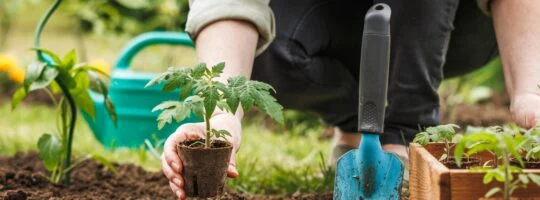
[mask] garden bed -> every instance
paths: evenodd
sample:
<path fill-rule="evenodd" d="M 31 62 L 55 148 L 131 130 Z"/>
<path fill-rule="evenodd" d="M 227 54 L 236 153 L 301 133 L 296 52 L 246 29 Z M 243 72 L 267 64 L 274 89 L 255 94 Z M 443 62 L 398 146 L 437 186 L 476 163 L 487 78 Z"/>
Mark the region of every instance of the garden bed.
<path fill-rule="evenodd" d="M 411 166 L 410 177 L 410 199 L 417 199 L 445 200 L 454 199 L 465 200 L 472 199 L 481 199 L 487 191 L 496 186 L 502 187 L 502 184 L 497 183 L 483 184 L 483 178 L 484 174 L 480 172 L 470 172 L 465 169 L 450 169 L 437 160 L 443 153 L 443 147 L 436 147 L 441 144 L 433 143 L 435 144 L 428 144 L 425 148 L 418 144 L 411 144 L 410 149 L 410 162 Z M 531 183 L 525 188 L 520 188 L 515 191 L 513 195 L 516 199 L 537 199 L 540 195 L 540 187 Z M 493 160 L 493 155 L 482 153 L 474 156 L 482 161 Z M 531 173 L 540 174 L 540 169 L 525 169 L 524 173 Z"/>
<path fill-rule="evenodd" d="M 0 157 L 0 199 L 48 199 L 52 198 L 57 199 L 176 199 L 169 187 L 168 181 L 161 172 L 149 172 L 139 167 L 129 164 L 115 164 L 118 173 L 116 176 L 104 166 L 92 160 L 86 161 L 74 169 L 72 173 L 71 184 L 66 186 L 62 185 L 52 185 L 47 179 L 46 173 L 41 161 L 35 152 L 31 152 L 27 154 L 19 153 L 11 157 Z M 285 197 L 278 196 L 246 195 L 233 192 L 229 192 L 218 199 L 234 200 L 239 199 L 269 200 L 274 199 L 332 199 L 332 193 L 314 194 L 296 194 Z"/>

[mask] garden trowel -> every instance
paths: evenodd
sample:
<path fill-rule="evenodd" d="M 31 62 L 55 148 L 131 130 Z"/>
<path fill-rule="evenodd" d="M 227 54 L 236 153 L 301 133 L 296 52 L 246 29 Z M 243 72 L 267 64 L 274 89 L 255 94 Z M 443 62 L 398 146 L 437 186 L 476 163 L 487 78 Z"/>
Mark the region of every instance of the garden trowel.
<path fill-rule="evenodd" d="M 342 156 L 337 163 L 337 171 L 334 192 L 334 198 L 339 200 L 380 199 L 399 199 L 403 175 L 404 167 L 397 156 L 383 151 L 378 137 L 383 133 L 385 108 L 389 69 L 390 43 L 390 21 L 391 11 L 389 6 L 385 4 L 376 4 L 370 8 L 366 14 L 363 33 L 361 55 L 359 83 L 359 100 L 358 129 L 362 136 L 358 150 L 352 150 Z"/>

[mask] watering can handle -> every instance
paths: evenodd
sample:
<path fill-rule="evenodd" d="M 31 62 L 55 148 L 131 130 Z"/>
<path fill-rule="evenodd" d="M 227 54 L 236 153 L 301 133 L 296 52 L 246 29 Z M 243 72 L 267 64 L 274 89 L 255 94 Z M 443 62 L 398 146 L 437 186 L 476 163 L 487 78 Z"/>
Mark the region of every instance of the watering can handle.
<path fill-rule="evenodd" d="M 387 93 L 390 53 L 390 22 L 391 10 L 388 5 L 381 3 L 373 6 L 368 10 L 365 18 L 361 52 L 360 72 L 359 81 L 359 100 L 358 129 L 360 132 L 379 133 L 384 133 L 384 120 L 385 106 L 387 99 Z"/>
<path fill-rule="evenodd" d="M 115 66 L 115 68 L 120 69 L 127 69 L 131 63 L 136 54 L 146 47 L 153 45 L 160 44 L 164 44 L 179 45 L 193 47 L 193 43 L 187 33 L 173 32 L 159 32 L 150 32 L 142 34 L 131 40 L 123 49 Z"/>

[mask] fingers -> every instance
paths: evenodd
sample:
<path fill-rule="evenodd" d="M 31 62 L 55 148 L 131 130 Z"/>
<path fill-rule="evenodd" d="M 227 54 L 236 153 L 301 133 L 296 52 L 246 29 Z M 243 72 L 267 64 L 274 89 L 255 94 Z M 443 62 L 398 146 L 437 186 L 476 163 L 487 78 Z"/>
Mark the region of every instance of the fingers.
<path fill-rule="evenodd" d="M 233 152 L 230 159 L 229 164 L 227 171 L 227 177 L 232 178 L 236 178 L 239 174 L 236 167 L 236 153 Z"/>
<path fill-rule="evenodd" d="M 169 182 L 169 185 L 171 189 L 175 194 L 178 198 L 179 199 L 184 200 L 182 199 L 186 199 L 186 196 L 183 190 L 178 187 L 177 185 L 172 182 Z"/>
<path fill-rule="evenodd" d="M 239 174 L 236 168 L 235 164 L 231 163 L 230 162 L 227 170 L 227 177 L 232 178 L 236 178 Z"/>
<path fill-rule="evenodd" d="M 182 177 L 180 176 L 180 172 L 175 172 L 177 171 L 173 170 L 171 166 L 169 166 L 169 165 L 165 159 L 161 159 L 162 169 L 162 170 L 165 175 L 169 180 L 171 182 L 177 185 L 178 187 L 183 188 L 183 186 L 184 186 Z"/>
<path fill-rule="evenodd" d="M 203 137 L 203 133 L 202 133 L 200 128 L 195 124 L 186 124 L 179 127 L 166 141 L 164 145 L 164 150 L 163 154 L 165 159 L 164 159 L 170 167 L 173 170 L 178 173 L 182 172 L 182 167 L 180 158 L 178 156 L 176 146 L 179 143 L 188 140 L 193 140 L 198 139 Z"/>

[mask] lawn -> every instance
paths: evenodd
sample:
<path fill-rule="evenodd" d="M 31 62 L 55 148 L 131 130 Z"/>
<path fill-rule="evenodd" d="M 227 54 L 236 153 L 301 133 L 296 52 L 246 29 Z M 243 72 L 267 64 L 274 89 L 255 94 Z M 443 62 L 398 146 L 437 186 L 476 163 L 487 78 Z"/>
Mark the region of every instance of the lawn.
<path fill-rule="evenodd" d="M 318 139 L 323 128 L 310 129 L 306 132 L 292 131 L 287 131 L 276 134 L 262 125 L 260 116 L 248 119 L 244 126 L 243 142 L 238 157 L 239 178 L 227 181 L 230 189 L 246 193 L 267 194 L 291 194 L 298 191 L 303 192 L 316 192 L 331 191 L 333 187 L 333 174 L 324 165 L 331 146 L 330 141 Z M 9 103 L 0 103 L 0 126 L 4 128 L 0 129 L 0 155 L 9 156 L 21 151 L 35 150 L 37 139 L 45 132 L 51 132 L 55 130 L 54 108 L 44 105 L 25 105 L 12 112 Z M 74 144 L 75 156 L 92 152 L 102 155 L 114 162 L 125 163 L 132 163 L 142 166 L 148 170 L 155 171 L 160 169 L 159 160 L 150 153 L 140 149 L 134 149 L 118 148 L 113 151 L 105 149 L 94 137 L 84 121 L 78 121 Z"/>

